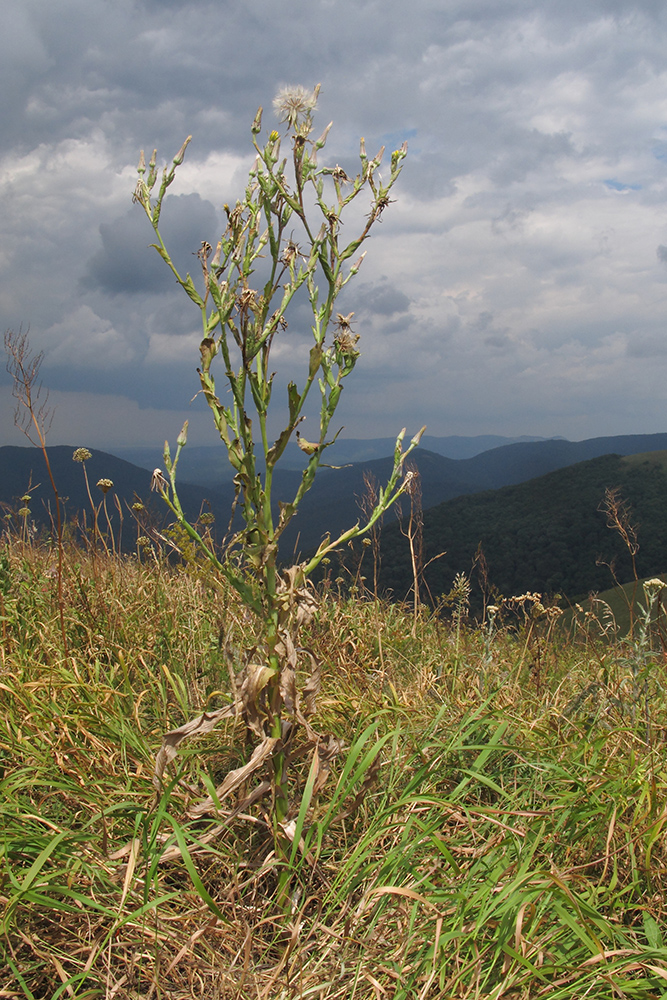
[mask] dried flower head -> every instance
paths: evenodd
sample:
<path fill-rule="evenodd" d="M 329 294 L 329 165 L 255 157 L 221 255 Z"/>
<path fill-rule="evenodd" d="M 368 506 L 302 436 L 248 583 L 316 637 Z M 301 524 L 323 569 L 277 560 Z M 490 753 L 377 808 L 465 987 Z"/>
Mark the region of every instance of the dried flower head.
<path fill-rule="evenodd" d="M 280 122 L 285 122 L 291 127 L 295 127 L 310 119 L 312 113 L 316 107 L 319 90 L 319 85 L 311 92 L 307 91 L 302 85 L 282 87 L 274 99 L 273 104 L 274 110 Z"/>
<path fill-rule="evenodd" d="M 340 332 L 351 332 L 351 325 L 352 317 L 356 314 L 353 312 L 348 313 L 350 314 L 344 315 L 337 312 L 336 324 Z"/>
<path fill-rule="evenodd" d="M 151 491 L 155 491 L 162 492 L 167 489 L 168 483 L 161 469 L 159 468 L 155 468 L 151 478 Z"/>
<path fill-rule="evenodd" d="M 332 170 L 331 173 L 334 179 L 340 183 L 346 184 L 351 182 L 350 177 L 346 174 L 345 170 L 337 164 Z"/>
<path fill-rule="evenodd" d="M 77 448 L 73 454 L 73 461 L 78 463 L 82 463 L 88 460 L 92 457 L 92 453 L 86 448 Z"/>
<path fill-rule="evenodd" d="M 101 489 L 105 495 L 114 485 L 112 480 L 107 478 L 103 478 L 97 481 L 97 487 Z"/>
<path fill-rule="evenodd" d="M 356 345 L 359 340 L 359 336 L 352 331 L 351 322 L 355 312 L 351 312 L 346 315 L 338 313 L 336 320 L 336 326 L 335 341 L 339 348 L 343 354 L 353 354 L 357 357 Z"/>
<path fill-rule="evenodd" d="M 359 335 L 353 333 L 348 329 L 342 329 L 337 334 L 335 338 L 335 342 L 343 355 L 353 355 L 358 356 L 359 352 L 357 351 L 356 346 L 359 340 Z"/>

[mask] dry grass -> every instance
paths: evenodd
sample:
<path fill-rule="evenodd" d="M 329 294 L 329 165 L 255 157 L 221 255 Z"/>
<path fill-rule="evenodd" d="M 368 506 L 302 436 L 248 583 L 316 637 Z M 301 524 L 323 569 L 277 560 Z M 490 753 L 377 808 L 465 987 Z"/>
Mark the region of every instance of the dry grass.
<path fill-rule="evenodd" d="M 252 642 L 252 625 L 229 592 L 201 573 L 99 556 L 94 566 L 80 550 L 67 551 L 63 584 L 69 658 L 63 657 L 52 552 L 11 542 L 1 550 L 0 879 L 0 998 L 341 998 L 657 997 L 667 988 L 667 953 L 661 937 L 666 881 L 667 774 L 659 750 L 667 728 L 662 657 L 651 662 L 649 742 L 632 659 L 651 651 L 565 641 L 553 630 L 542 635 L 539 684 L 535 674 L 534 642 L 524 626 L 494 630 L 453 629 L 421 612 L 414 638 L 412 612 L 328 596 L 303 640 L 326 665 L 315 725 L 346 743 L 320 798 L 307 801 L 315 779 L 297 750 L 293 810 L 302 836 L 293 853 L 289 906 L 277 905 L 276 888 L 285 862 L 276 856 L 261 801 L 227 824 L 222 810 L 191 819 L 192 807 L 250 755 L 244 728 L 231 720 L 183 747 L 159 796 L 151 783 L 155 754 L 165 731 L 230 700 L 230 679 L 220 635 L 241 648 Z"/>

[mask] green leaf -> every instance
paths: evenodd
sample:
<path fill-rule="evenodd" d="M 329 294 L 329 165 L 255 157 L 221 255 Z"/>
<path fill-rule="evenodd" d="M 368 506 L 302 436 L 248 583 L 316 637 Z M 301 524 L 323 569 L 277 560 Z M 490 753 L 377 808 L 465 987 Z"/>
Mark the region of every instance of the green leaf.
<path fill-rule="evenodd" d="M 320 367 L 323 353 L 322 348 L 320 344 L 315 344 L 311 349 L 309 357 L 309 379 L 313 379 Z"/>
<path fill-rule="evenodd" d="M 302 399 L 294 382 L 290 382 L 288 385 L 288 400 L 290 419 L 290 423 L 292 426 L 297 418 Z"/>
<path fill-rule="evenodd" d="M 187 273 L 185 280 L 179 278 L 179 283 L 184 289 L 193 302 L 195 302 L 200 308 L 204 308 L 204 302 L 196 289 L 191 276 Z"/>

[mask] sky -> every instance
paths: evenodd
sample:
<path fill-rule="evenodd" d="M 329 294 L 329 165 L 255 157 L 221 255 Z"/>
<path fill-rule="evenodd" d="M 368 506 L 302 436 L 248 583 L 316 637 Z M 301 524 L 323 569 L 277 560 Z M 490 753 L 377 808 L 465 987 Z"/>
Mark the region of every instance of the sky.
<path fill-rule="evenodd" d="M 195 253 L 204 239 L 215 246 L 224 226 L 223 204 L 241 198 L 253 159 L 250 126 L 259 105 L 265 107 L 263 135 L 278 125 L 271 103 L 281 86 L 321 84 L 315 132 L 334 120 L 322 162 L 357 173 L 360 135 L 372 155 L 383 143 L 391 151 L 407 139 L 410 150 L 390 205 L 373 232 L 361 270 L 345 290 L 340 308 L 353 312 L 361 357 L 343 392 L 338 415 L 348 437 L 385 437 L 426 424 L 429 434 L 589 437 L 667 431 L 667 8 L 661 0 L 411 0 L 214 0 L 25 0 L 3 4 L 0 23 L 0 319 L 3 330 L 28 330 L 31 349 L 44 352 L 41 374 L 54 414 L 49 443 L 109 449 L 173 441 L 187 417 L 191 443 L 214 444 L 217 436 L 198 391 L 199 315 L 150 246 L 153 233 L 140 207 L 132 204 L 139 150 L 158 148 L 158 164 L 169 162 L 188 134 L 194 137 L 163 209 L 163 232 L 181 266 L 197 272 Z M 275 406 L 283 406 L 287 379 L 303 379 L 310 331 L 299 307 L 276 350 Z M 0 368 L 0 444 L 28 444 L 14 424 L 11 379 Z"/>

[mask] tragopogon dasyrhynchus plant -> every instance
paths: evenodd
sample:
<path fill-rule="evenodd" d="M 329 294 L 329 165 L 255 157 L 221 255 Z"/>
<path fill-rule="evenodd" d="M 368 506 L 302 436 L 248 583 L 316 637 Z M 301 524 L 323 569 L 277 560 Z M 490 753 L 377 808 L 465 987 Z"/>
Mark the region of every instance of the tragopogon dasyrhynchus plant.
<path fill-rule="evenodd" d="M 392 152 L 387 182 L 378 174 L 384 149 L 370 160 L 361 139 L 359 172 L 351 179 L 342 167 L 317 164 L 331 125 L 315 141 L 311 137 L 319 86 L 311 94 L 300 87 L 286 88 L 273 103 L 286 135 L 272 130 L 264 147 L 258 144 L 262 114 L 261 107 L 251 125 L 256 156 L 243 199 L 226 208 L 227 226 L 215 250 L 204 240 L 197 255 L 201 266 L 200 284 L 177 270 L 160 234 L 160 217 L 165 197 L 192 137 L 188 137 L 169 167 L 165 167 L 155 200 L 151 194 L 158 179 L 155 151 L 147 168 L 142 151 L 134 199 L 143 207 L 155 232 L 157 251 L 202 315 L 200 385 L 235 473 L 236 496 L 245 523 L 220 555 L 185 518 L 178 496 L 175 470 L 187 436 L 187 422 L 180 434 L 173 460 L 167 443 L 164 456 L 168 479 L 157 469 L 153 482 L 185 530 L 260 619 L 265 642 L 258 662 L 247 662 L 237 677 L 236 705 L 203 716 L 167 735 L 156 766 L 157 779 L 184 736 L 209 730 L 223 715 L 241 714 L 261 741 L 247 766 L 231 773 L 218 791 L 219 799 L 230 793 L 270 760 L 273 764 L 271 781 L 260 784 L 250 796 L 272 792 L 272 817 L 278 842 L 293 836 L 287 770 L 290 743 L 299 722 L 322 755 L 325 747 L 308 723 L 319 684 L 320 666 L 311 655 L 313 671 L 302 692 L 296 689 L 297 628 L 312 612 L 315 600 L 307 585 L 310 574 L 333 549 L 370 530 L 404 488 L 403 460 L 418 443 L 421 431 L 403 452 L 404 429 L 397 438 L 392 475 L 365 524 L 358 523 L 333 541 L 328 535 L 311 558 L 284 571 L 278 565 L 278 541 L 311 486 L 324 453 L 338 435 L 329 439 L 329 428 L 339 402 L 344 379 L 353 371 L 359 353 L 350 318 L 335 312 L 337 296 L 359 269 L 364 256 L 359 250 L 388 205 L 408 147 Z M 270 440 L 268 419 L 274 379 L 269 363 L 274 342 L 285 334 L 288 309 L 301 288 L 312 310 L 312 344 L 302 381 L 288 381 L 286 397 L 288 417 L 276 440 Z M 296 437 L 307 460 L 298 490 L 288 501 L 281 500 L 277 517 L 272 506 L 274 470 L 292 437 Z M 370 207 L 357 235 L 347 243 L 342 238 L 342 213 L 364 192 L 370 193 Z M 314 441 L 307 441 L 298 434 L 309 394 L 320 390 L 319 433 Z M 230 393 L 228 405 L 220 400 L 213 371 L 217 360 Z M 291 145 L 290 156 L 281 156 L 281 144 L 287 139 Z"/>

